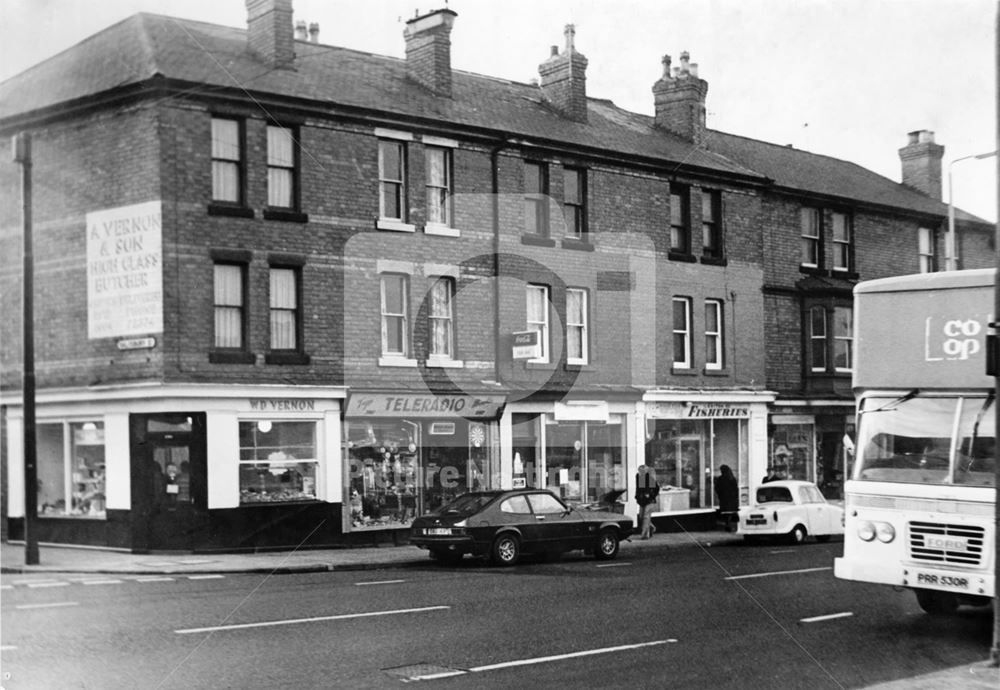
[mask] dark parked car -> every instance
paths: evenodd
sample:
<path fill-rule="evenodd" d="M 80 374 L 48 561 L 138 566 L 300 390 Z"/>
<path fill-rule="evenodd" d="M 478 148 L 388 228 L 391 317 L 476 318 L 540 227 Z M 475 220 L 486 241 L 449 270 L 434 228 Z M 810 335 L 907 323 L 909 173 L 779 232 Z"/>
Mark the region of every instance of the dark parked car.
<path fill-rule="evenodd" d="M 570 507 L 549 491 L 527 489 L 522 490 L 475 492 L 465 494 L 434 512 L 417 518 L 411 525 L 410 543 L 429 550 L 432 558 L 448 562 L 458 561 L 466 554 L 490 557 L 495 564 L 507 566 L 516 563 L 522 553 L 559 553 L 581 549 L 602 560 L 613 559 L 618 553 L 620 541 L 627 538 L 633 531 L 633 519 L 617 513 Z"/>

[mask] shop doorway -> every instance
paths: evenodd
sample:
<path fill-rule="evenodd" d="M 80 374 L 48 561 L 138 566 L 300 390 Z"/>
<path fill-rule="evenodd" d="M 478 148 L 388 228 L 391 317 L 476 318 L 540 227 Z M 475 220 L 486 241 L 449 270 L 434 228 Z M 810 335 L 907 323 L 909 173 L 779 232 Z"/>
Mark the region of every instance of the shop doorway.
<path fill-rule="evenodd" d="M 168 550 L 194 550 L 198 521 L 206 506 L 206 429 L 204 413 L 165 413 L 130 416 L 132 522 L 134 551 Z"/>

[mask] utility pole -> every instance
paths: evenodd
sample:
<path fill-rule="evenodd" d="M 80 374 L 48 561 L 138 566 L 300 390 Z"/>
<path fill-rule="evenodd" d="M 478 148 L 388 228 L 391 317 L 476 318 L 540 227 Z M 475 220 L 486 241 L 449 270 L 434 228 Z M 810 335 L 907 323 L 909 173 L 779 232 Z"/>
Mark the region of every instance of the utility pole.
<path fill-rule="evenodd" d="M 24 481 L 24 513 L 25 565 L 39 565 L 39 550 L 35 528 L 37 513 L 37 496 L 38 492 L 35 404 L 34 340 L 32 217 L 32 173 L 31 137 L 29 133 L 23 132 L 13 136 L 12 149 L 14 162 L 21 164 L 22 217 L 23 227 L 23 382 L 23 423 Z"/>

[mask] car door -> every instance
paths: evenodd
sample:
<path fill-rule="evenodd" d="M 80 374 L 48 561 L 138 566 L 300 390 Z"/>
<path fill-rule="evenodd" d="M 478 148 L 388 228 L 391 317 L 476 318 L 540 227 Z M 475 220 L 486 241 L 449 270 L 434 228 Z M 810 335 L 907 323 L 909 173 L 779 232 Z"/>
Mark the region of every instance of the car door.
<path fill-rule="evenodd" d="M 550 493 L 541 492 L 527 495 L 535 520 L 535 530 L 536 538 L 540 547 L 546 550 L 560 550 L 573 548 L 580 538 L 579 533 L 583 526 L 583 522 L 578 512 L 569 510 L 565 505 Z"/>
<path fill-rule="evenodd" d="M 800 501 L 808 518 L 807 531 L 813 535 L 824 535 L 830 533 L 830 519 L 825 500 L 817 488 L 810 486 L 802 486 L 799 490 Z"/>

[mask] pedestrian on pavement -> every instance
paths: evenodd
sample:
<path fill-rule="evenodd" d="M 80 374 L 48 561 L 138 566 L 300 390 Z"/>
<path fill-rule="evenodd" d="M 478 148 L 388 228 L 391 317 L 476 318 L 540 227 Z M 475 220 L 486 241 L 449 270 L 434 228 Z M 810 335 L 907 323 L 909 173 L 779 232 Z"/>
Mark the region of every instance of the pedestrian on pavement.
<path fill-rule="evenodd" d="M 720 474 L 715 483 L 715 490 L 718 500 L 719 512 L 724 522 L 724 528 L 728 533 L 730 521 L 737 516 L 738 508 L 738 483 L 729 465 L 722 464 L 720 468 Z"/>
<path fill-rule="evenodd" d="M 635 497 L 639 507 L 640 539 L 650 539 L 655 530 L 652 521 L 652 514 L 660 489 L 653 469 L 640 464 L 636 477 L 636 490 Z"/>

